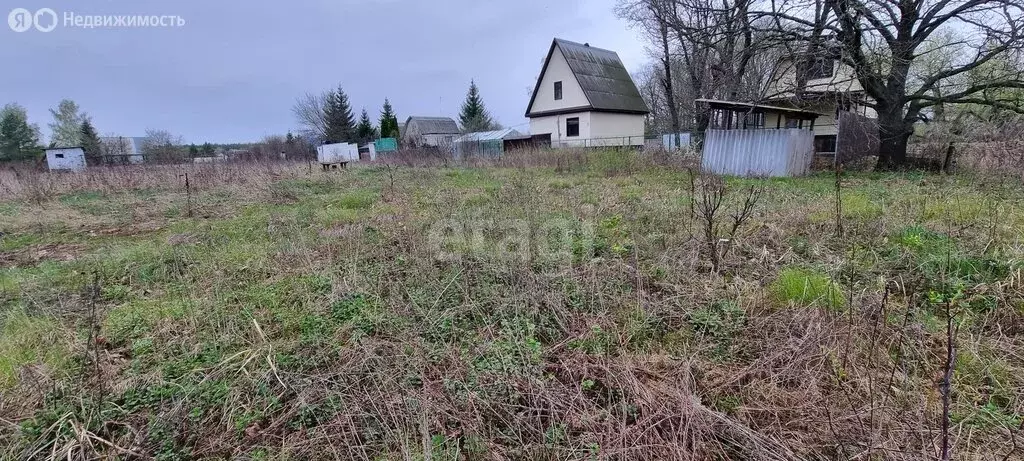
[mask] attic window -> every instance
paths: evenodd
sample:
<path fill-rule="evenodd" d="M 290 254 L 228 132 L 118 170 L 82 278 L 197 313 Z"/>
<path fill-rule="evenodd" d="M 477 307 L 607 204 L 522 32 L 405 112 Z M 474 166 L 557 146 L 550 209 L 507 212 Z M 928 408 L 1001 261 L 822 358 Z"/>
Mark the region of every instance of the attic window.
<path fill-rule="evenodd" d="M 64 154 L 60 153 L 56 153 L 58 154 L 55 154 L 55 158 L 59 159 L 63 159 L 64 158 Z"/>
<path fill-rule="evenodd" d="M 566 137 L 579 137 L 579 117 L 574 117 L 572 118 L 566 118 Z"/>
<path fill-rule="evenodd" d="M 806 59 L 798 64 L 797 71 L 808 80 L 810 80 L 833 77 L 834 69 L 834 59 L 830 57 L 816 57 Z"/>
<path fill-rule="evenodd" d="M 561 100 L 562 98 L 562 83 L 561 81 L 557 81 L 555 82 L 554 83 L 554 100 Z"/>

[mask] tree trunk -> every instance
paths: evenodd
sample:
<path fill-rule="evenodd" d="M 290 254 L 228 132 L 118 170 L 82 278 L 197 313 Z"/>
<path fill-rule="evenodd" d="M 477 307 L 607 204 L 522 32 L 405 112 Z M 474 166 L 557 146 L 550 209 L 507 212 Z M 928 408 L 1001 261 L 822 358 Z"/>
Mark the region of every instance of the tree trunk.
<path fill-rule="evenodd" d="M 879 144 L 878 163 L 875 170 L 882 171 L 890 171 L 898 169 L 906 165 L 907 159 L 907 146 L 909 138 L 913 131 L 912 126 L 907 124 L 904 119 L 901 108 L 886 108 L 880 105 L 878 109 Z"/>
<path fill-rule="evenodd" d="M 671 60 L 670 49 L 668 39 L 668 31 L 667 24 L 661 21 L 660 30 L 662 45 L 662 62 L 664 69 L 664 77 L 662 81 L 665 93 L 671 120 L 672 133 L 675 138 L 675 145 L 679 146 L 679 137 L 680 125 L 678 107 L 676 107 L 671 68 Z"/>
<path fill-rule="evenodd" d="M 947 149 L 942 165 L 942 173 L 951 174 L 952 166 L 952 162 L 955 152 L 955 145 L 953 140 L 950 140 L 948 144 Z"/>
<path fill-rule="evenodd" d="M 704 139 L 706 132 L 710 125 L 711 117 L 709 108 L 702 104 L 697 104 L 695 110 L 695 128 L 691 135 L 691 144 L 698 153 L 702 152 Z"/>

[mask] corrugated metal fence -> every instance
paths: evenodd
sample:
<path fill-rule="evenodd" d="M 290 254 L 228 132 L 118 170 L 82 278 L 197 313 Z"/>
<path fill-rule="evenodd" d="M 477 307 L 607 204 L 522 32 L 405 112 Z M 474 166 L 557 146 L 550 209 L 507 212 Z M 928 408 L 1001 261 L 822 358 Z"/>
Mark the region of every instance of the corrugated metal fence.
<path fill-rule="evenodd" d="M 702 170 L 717 174 L 741 176 L 798 176 L 806 174 L 810 167 L 814 151 L 813 132 L 802 129 L 742 129 L 738 130 L 707 130 L 704 141 L 702 160 Z"/>

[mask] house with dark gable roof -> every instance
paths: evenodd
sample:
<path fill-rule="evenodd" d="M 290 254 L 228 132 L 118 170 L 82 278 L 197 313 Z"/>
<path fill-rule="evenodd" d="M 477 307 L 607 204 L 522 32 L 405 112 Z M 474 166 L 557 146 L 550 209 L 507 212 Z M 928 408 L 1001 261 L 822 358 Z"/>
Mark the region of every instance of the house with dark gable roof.
<path fill-rule="evenodd" d="M 550 137 L 552 147 L 589 146 L 640 146 L 644 144 L 645 116 L 650 110 L 616 52 L 556 38 L 551 45 L 525 114 L 530 120 L 530 132 L 534 139 Z"/>
<path fill-rule="evenodd" d="M 409 116 L 401 130 L 403 142 L 406 146 L 417 147 L 426 147 L 451 148 L 453 142 L 461 133 L 457 123 L 451 117 Z"/>

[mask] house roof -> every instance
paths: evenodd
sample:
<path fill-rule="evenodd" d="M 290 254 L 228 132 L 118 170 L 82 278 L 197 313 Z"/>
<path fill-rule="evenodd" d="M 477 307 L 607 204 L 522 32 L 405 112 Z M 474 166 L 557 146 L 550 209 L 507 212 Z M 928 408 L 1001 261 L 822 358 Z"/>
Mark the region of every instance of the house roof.
<path fill-rule="evenodd" d="M 141 154 L 142 147 L 145 143 L 146 137 L 133 137 L 111 136 L 99 137 L 101 142 L 106 143 L 119 142 L 124 139 L 125 143 L 125 146 L 130 149 L 129 155 L 137 155 Z"/>
<path fill-rule="evenodd" d="M 419 128 L 418 132 L 422 135 L 431 134 L 459 134 L 460 130 L 457 123 L 452 119 L 448 117 L 412 116 L 407 118 L 406 127 L 411 123 L 415 122 Z M 402 131 L 408 132 L 407 128 Z"/>
<path fill-rule="evenodd" d="M 539 88 L 556 47 L 561 51 L 590 104 L 590 105 L 572 109 L 643 114 L 649 113 L 649 108 L 616 52 L 562 39 L 554 38 L 527 109 L 526 117 L 531 116 L 531 110 Z M 533 116 L 544 115 L 536 112 Z"/>
<path fill-rule="evenodd" d="M 454 142 L 469 142 L 493 140 L 501 140 L 511 138 L 521 137 L 523 133 L 511 128 L 506 128 L 506 129 L 490 131 L 469 133 L 456 138 Z"/>
<path fill-rule="evenodd" d="M 763 112 L 771 112 L 784 113 L 789 115 L 810 118 L 814 118 L 822 116 L 820 113 L 792 108 L 734 101 L 707 99 L 700 98 L 695 100 L 696 103 L 706 103 L 712 108 L 736 111 Z"/>

